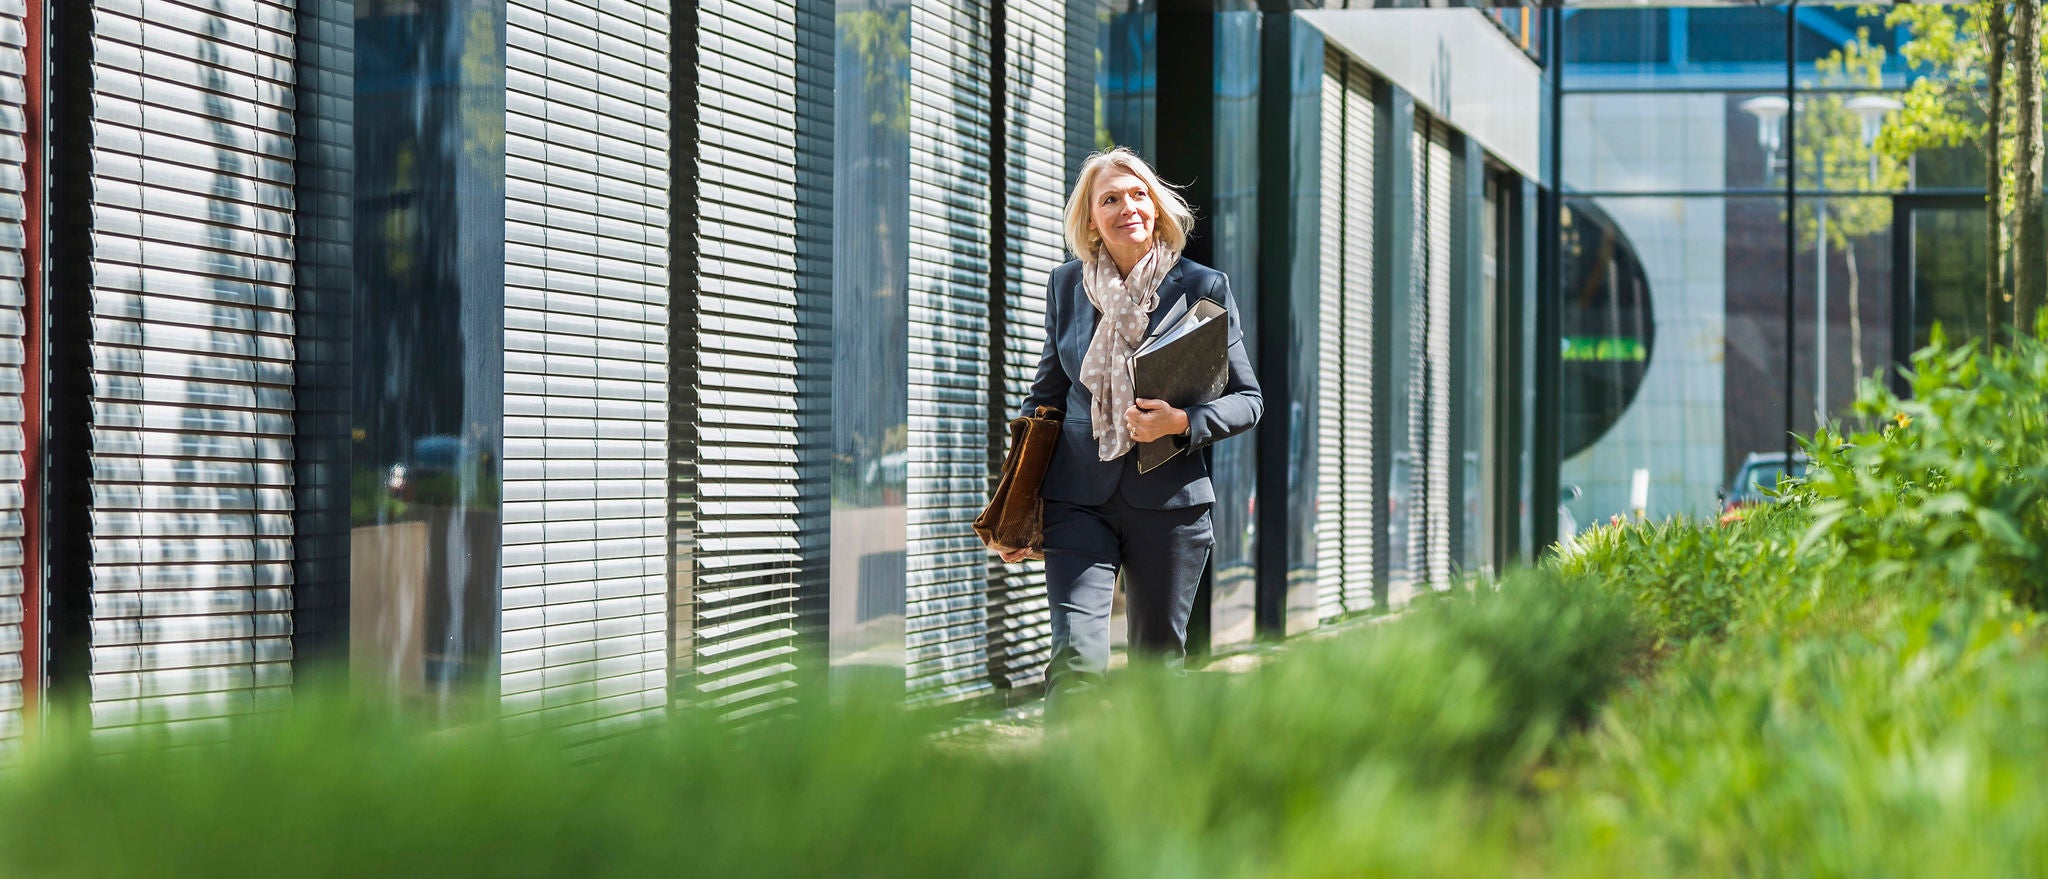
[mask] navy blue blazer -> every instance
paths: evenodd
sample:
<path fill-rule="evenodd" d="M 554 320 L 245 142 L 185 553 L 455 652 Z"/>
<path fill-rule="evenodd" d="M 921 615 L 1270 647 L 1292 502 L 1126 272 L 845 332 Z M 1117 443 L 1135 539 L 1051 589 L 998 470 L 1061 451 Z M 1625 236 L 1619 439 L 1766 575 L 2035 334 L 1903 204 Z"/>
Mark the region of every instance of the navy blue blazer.
<path fill-rule="evenodd" d="M 1263 398 L 1243 343 L 1240 315 L 1225 274 L 1182 258 L 1160 283 L 1150 333 L 1183 297 L 1208 297 L 1227 309 L 1229 374 L 1224 394 L 1211 403 L 1187 407 L 1189 426 L 1185 451 L 1149 473 L 1139 474 L 1134 453 L 1110 462 L 1101 462 L 1091 423 L 1092 393 L 1071 377 L 1079 374 L 1100 315 L 1082 287 L 1082 263 L 1072 260 L 1051 272 L 1046 295 L 1046 342 L 1036 376 L 1021 412 L 1031 416 L 1040 405 L 1061 408 L 1065 419 L 1059 445 L 1051 461 L 1042 489 L 1043 499 L 1093 506 L 1107 501 L 1121 485 L 1126 502 L 1140 509 L 1174 509 L 1214 503 L 1214 492 L 1202 448 L 1254 427 L 1262 415 Z"/>

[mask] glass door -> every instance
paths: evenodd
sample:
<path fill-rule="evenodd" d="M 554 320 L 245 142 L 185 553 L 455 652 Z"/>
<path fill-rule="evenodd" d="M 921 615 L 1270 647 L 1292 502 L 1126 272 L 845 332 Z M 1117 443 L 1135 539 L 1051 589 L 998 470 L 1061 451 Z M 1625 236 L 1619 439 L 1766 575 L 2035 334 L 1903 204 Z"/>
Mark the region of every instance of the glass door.
<path fill-rule="evenodd" d="M 1910 363 L 1911 353 L 1929 343 L 1933 326 L 1940 324 L 1951 339 L 1983 337 L 1985 330 L 1986 229 L 1982 198 L 1962 197 L 1925 198 L 1901 197 L 1894 215 L 1895 276 L 1907 279 L 1895 287 L 1895 314 L 1912 316 L 1910 320 L 1897 320 L 1893 329 L 1894 360 L 1903 365 Z"/>

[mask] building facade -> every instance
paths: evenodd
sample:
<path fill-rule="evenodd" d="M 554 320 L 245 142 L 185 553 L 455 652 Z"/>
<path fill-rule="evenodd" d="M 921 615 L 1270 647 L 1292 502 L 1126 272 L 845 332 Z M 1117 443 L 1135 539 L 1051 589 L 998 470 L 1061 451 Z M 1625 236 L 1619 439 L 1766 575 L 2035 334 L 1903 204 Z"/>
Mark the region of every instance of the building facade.
<path fill-rule="evenodd" d="M 1189 256 L 1229 274 L 1267 398 L 1263 425 L 1212 450 L 1217 546 L 1191 626 L 1195 650 L 1219 654 L 1367 613 L 1528 558 L 1558 536 L 1560 473 L 1585 489 L 1581 521 L 1614 509 L 1621 463 L 1644 457 L 1660 512 L 1692 511 L 1749 435 L 1733 353 L 1783 358 L 1795 335 L 1733 329 L 1785 297 L 1728 278 L 1770 268 L 1718 173 L 1755 175 L 1735 148 L 1745 116 L 1686 76 L 1739 76 L 1670 47 L 1626 57 L 1633 11 L 1394 9 L 1223 0 L 0 0 L 0 736 L 19 737 L 44 698 L 83 698 L 106 736 L 161 724 L 202 733 L 239 713 L 281 708 L 303 681 L 334 677 L 428 711 L 487 706 L 507 717 L 601 731 L 681 707 L 742 719 L 822 696 L 846 679 L 878 680 L 917 704 L 1002 702 L 1031 696 L 1050 652 L 1041 567 L 999 565 L 971 534 L 1041 343 L 1045 276 L 1065 259 L 1059 218 L 1074 171 L 1093 150 L 1131 145 L 1185 190 L 1199 217 Z M 1653 146 L 1649 111 L 1685 114 L 1685 151 Z"/>

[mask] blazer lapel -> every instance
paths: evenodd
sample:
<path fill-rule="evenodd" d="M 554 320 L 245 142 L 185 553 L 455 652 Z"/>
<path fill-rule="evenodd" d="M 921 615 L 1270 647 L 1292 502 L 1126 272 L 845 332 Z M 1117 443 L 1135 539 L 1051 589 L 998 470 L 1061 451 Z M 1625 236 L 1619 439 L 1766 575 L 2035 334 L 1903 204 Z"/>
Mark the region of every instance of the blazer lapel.
<path fill-rule="evenodd" d="M 1157 292 L 1157 302 L 1150 316 L 1146 336 L 1148 340 L 1160 331 L 1163 319 L 1176 310 L 1175 306 L 1179 305 L 1183 294 L 1181 279 L 1185 265 L 1185 259 L 1177 262 L 1162 281 Z"/>

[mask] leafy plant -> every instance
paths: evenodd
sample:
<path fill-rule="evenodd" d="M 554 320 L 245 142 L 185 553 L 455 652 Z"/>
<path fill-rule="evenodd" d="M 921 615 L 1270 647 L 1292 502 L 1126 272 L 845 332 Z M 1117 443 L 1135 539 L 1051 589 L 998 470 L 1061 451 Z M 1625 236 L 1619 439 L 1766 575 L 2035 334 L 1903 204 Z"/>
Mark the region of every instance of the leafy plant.
<path fill-rule="evenodd" d="M 1937 326 L 1933 344 L 1914 355 L 1909 378 L 1913 396 L 1902 399 L 1874 380 L 1868 381 L 1854 411 L 1868 425 L 1839 437 L 1824 431 L 1806 446 L 1814 461 L 1807 484 L 1816 505 L 1804 542 L 1862 564 L 1870 577 L 1883 581 L 1938 574 L 1953 584 L 1991 585 L 2032 606 L 2041 604 L 2043 571 L 2048 571 L 2048 322 L 2037 322 L 2035 332 L 2018 336 L 2011 347 L 1951 343 Z"/>

